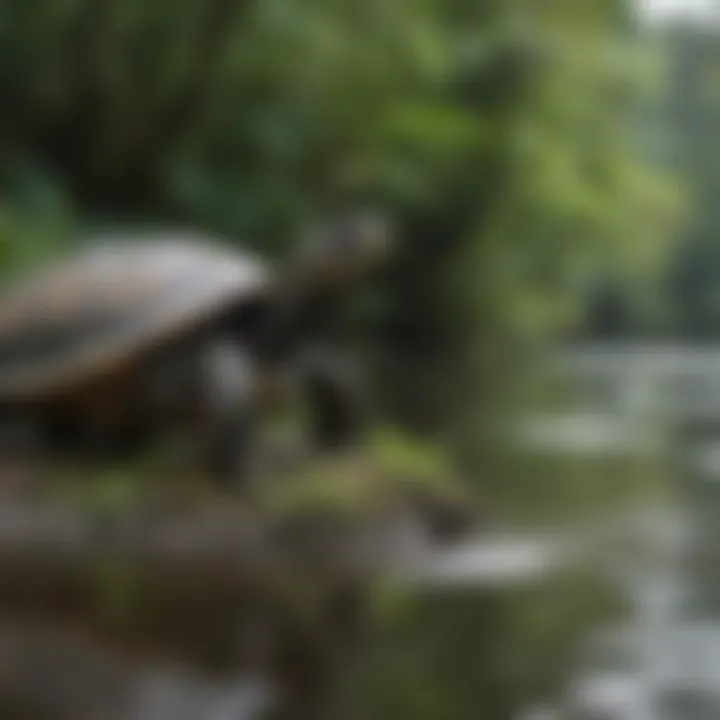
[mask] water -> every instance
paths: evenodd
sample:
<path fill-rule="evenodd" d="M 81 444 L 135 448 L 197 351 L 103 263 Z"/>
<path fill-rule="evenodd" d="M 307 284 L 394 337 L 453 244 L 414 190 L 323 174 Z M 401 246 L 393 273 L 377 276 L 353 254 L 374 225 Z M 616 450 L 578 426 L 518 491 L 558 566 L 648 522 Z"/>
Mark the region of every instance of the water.
<path fill-rule="evenodd" d="M 402 528 L 408 550 L 398 549 L 396 580 L 409 581 L 411 591 L 400 607 L 396 596 L 381 597 L 377 631 L 368 629 L 356 668 L 349 671 L 338 702 L 354 718 L 432 720 L 601 720 L 720 720 L 720 516 L 720 350 L 699 352 L 666 348 L 635 348 L 619 352 L 605 346 L 571 351 L 558 362 L 561 378 L 577 377 L 581 398 L 570 407 L 532 417 L 520 429 L 520 440 L 528 455 L 507 505 L 528 501 L 533 514 L 550 498 L 550 514 L 562 508 L 570 522 L 475 538 L 456 548 L 412 555 L 420 540 L 415 523 Z M 0 628 L 0 675 L 12 686 L 25 676 L 31 689 L 47 684 L 44 700 L 86 690 L 89 669 L 100 674 L 105 695 L 89 698 L 100 707 L 116 696 L 116 716 L 124 720 L 237 720 L 267 717 L 282 694 L 262 673 L 212 679 L 180 669 L 153 666 L 139 673 L 120 670 L 120 680 L 91 655 L 77 659 L 81 672 L 47 670 L 66 665 L 53 654 L 19 654 L 29 639 Z M 577 511 L 615 497 L 631 478 L 623 469 L 638 461 L 637 475 L 666 473 L 683 492 L 671 502 L 652 502 L 641 493 L 640 505 L 629 503 L 598 512 L 591 522 Z M 5 541 L 24 539 L 27 527 L 15 508 L 0 526 Z M 56 536 L 72 543 L 72 525 L 59 515 L 48 526 Z"/>
<path fill-rule="evenodd" d="M 641 436 L 651 419 L 663 418 L 671 430 L 669 459 L 681 494 L 677 504 L 660 512 L 650 511 L 636 522 L 637 553 L 612 559 L 605 571 L 629 602 L 630 612 L 622 623 L 599 627 L 588 633 L 574 669 L 567 679 L 561 699 L 520 712 L 519 720 L 715 720 L 720 718 L 720 582 L 718 519 L 720 515 L 720 348 L 699 350 L 637 347 L 617 350 L 598 346 L 568 353 L 564 360 L 588 385 L 603 390 L 590 404 L 589 413 L 599 406 L 614 423 L 635 429 L 616 444 L 611 433 L 587 433 L 596 442 L 605 437 L 606 445 L 627 450 L 627 436 Z M 576 449 L 579 424 L 564 439 Z"/>

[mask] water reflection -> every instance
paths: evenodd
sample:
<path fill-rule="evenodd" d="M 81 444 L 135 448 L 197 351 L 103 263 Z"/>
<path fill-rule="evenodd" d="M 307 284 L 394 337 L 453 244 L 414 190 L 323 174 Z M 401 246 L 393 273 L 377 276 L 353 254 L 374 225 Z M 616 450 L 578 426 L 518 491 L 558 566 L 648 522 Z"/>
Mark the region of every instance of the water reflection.
<path fill-rule="evenodd" d="M 622 622 L 589 631 L 560 698 L 551 707 L 521 713 L 520 718 L 556 718 L 566 720 L 715 720 L 720 717 L 720 604 L 714 599 L 718 582 L 717 565 L 706 561 L 716 545 L 720 496 L 710 491 L 720 479 L 720 351 L 655 351 L 644 349 L 616 352 L 598 348 L 568 357 L 578 375 L 606 389 L 611 398 L 602 407 L 615 407 L 616 418 L 639 425 L 662 412 L 672 430 L 673 467 L 681 496 L 670 512 L 648 513 L 635 524 L 636 554 L 618 556 L 607 567 L 613 583 L 629 601 L 630 612 Z M 622 402 L 623 390 L 633 386 L 632 403 Z M 567 441 L 572 444 L 576 438 L 568 434 Z"/>
<path fill-rule="evenodd" d="M 599 355 L 580 352 L 569 360 L 581 391 L 569 407 L 534 416 L 518 434 L 528 463 L 518 482 L 518 496 L 538 511 L 540 502 L 555 497 L 573 522 L 552 524 L 552 532 L 530 529 L 518 534 L 484 535 L 454 549 L 417 556 L 399 551 L 394 580 L 410 588 L 401 607 L 380 596 L 376 620 L 365 634 L 357 662 L 341 681 L 342 707 L 353 711 L 350 717 L 390 720 L 590 720 L 717 720 L 720 716 L 720 578 L 716 548 L 720 510 L 720 411 L 715 417 L 698 398 L 711 397 L 709 384 L 720 390 L 720 349 L 717 355 L 717 380 L 712 380 L 713 364 L 689 354 L 686 368 L 676 352 L 668 362 L 655 355 L 613 354 L 604 349 Z M 254 680 L 252 672 L 215 682 L 182 670 L 155 667 L 118 686 L 116 695 L 129 710 L 116 716 L 122 720 L 236 720 L 267 717 L 279 695 L 265 676 Z M 0 681 L 14 687 L 46 687 L 45 702 L 53 702 L 51 688 L 88 690 L 85 671 L 55 676 L 60 685 L 43 680 L 49 666 L 44 650 L 25 659 L 0 633 Z M 645 491 L 615 507 L 594 508 L 642 473 L 652 476 L 645 487 L 655 487 L 658 473 L 670 471 L 679 493 L 650 498 Z M 218 637 L 228 635 L 217 611 L 200 608 L 198 625 L 219 627 Z M 17 514 L 0 535 L 22 539 L 24 530 Z M 300 661 L 291 669 L 305 679 L 308 647 L 301 637 Z M 410 549 L 417 547 L 417 527 L 405 527 Z M 313 645 L 322 662 L 335 666 L 336 659 Z M 84 666 L 103 672 L 103 665 L 90 658 Z M 593 512 L 580 516 L 577 508 L 589 506 Z M 58 532 L 67 532 L 68 524 L 57 521 Z M 93 711 L 114 695 L 107 692 Z M 54 666 L 69 665 L 52 656 Z M 569 377 L 560 363 L 563 382 Z"/>

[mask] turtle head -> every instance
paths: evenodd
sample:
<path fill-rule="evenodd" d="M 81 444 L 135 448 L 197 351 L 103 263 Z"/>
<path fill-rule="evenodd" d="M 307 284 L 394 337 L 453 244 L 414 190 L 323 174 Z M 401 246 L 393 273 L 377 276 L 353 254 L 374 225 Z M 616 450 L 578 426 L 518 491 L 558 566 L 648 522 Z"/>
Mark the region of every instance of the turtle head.
<path fill-rule="evenodd" d="M 340 288 L 363 278 L 388 260 L 392 247 L 390 223 L 383 215 L 371 210 L 364 210 L 347 214 L 315 227 L 302 249 L 301 264 L 306 281 L 318 288 Z"/>
<path fill-rule="evenodd" d="M 289 356 L 332 305 L 332 298 L 360 281 L 388 260 L 392 249 L 390 224 L 382 215 L 371 211 L 362 211 L 344 215 L 314 227 L 304 239 L 297 259 L 285 282 L 281 282 L 276 312 L 271 313 L 258 345 L 258 354 L 273 360 Z"/>

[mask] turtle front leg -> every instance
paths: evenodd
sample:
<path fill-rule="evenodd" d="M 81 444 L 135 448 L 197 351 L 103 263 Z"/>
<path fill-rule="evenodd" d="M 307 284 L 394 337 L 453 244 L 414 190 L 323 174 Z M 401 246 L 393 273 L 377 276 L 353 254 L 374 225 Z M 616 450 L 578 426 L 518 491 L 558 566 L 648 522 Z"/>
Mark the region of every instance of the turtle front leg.
<path fill-rule="evenodd" d="M 367 404 L 363 401 L 360 385 L 352 365 L 333 351 L 322 349 L 314 349 L 305 354 L 300 361 L 300 374 L 310 411 L 311 433 L 315 446 L 324 450 L 346 449 L 358 444 L 362 437 L 367 423 Z"/>
<path fill-rule="evenodd" d="M 201 388 L 203 432 L 209 469 L 222 487 L 237 487 L 245 484 L 253 472 L 255 464 L 257 433 L 257 374 L 252 360 L 243 348 L 232 342 L 218 342 L 208 347 L 203 358 L 202 384 Z"/>

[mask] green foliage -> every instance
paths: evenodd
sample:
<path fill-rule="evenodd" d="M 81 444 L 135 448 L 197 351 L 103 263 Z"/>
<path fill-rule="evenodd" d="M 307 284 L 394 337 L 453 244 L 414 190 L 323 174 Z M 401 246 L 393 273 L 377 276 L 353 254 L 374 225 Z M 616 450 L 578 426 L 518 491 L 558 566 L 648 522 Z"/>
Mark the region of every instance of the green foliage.
<path fill-rule="evenodd" d="M 389 428 L 380 428 L 375 433 L 372 445 L 372 455 L 379 468 L 387 472 L 398 476 L 413 477 L 434 480 L 452 475 L 452 464 L 441 448 L 428 443 L 419 444 L 406 437 L 395 429 Z"/>
<path fill-rule="evenodd" d="M 2 200 L 3 265 L 24 266 L 55 250 L 57 244 L 8 203 L 22 177 L 16 167 L 40 167 L 62 187 L 63 211 L 37 215 L 64 229 L 72 216 L 81 224 L 122 220 L 190 223 L 241 238 L 275 255 L 285 251 L 305 219 L 349 200 L 379 200 L 393 212 L 405 243 L 384 284 L 342 324 L 374 357 L 385 413 L 419 430 L 443 431 L 471 466 L 484 429 L 508 402 L 507 385 L 514 372 L 512 336 L 534 337 L 568 318 L 599 267 L 621 264 L 635 268 L 660 252 L 674 211 L 674 192 L 638 159 L 631 128 L 645 72 L 644 61 L 630 54 L 625 2 L 559 0 L 468 3 L 457 0 L 281 0 L 273 2 L 182 0 L 104 2 L 35 0 L 9 4 L 0 34 L 1 155 L 7 159 Z"/>
<path fill-rule="evenodd" d="M 318 459 L 295 469 L 291 481 L 262 489 L 260 500 L 273 511 L 293 514 L 306 512 L 327 511 L 334 518 L 343 514 L 360 517 L 375 512 L 383 513 L 397 503 L 421 495 L 429 502 L 446 503 L 459 508 L 467 501 L 452 463 L 442 450 L 425 443 L 419 443 L 397 430 L 384 429 L 376 432 L 372 441 L 361 457 L 351 455 Z"/>
<path fill-rule="evenodd" d="M 72 205 L 61 187 L 41 167 L 27 165 L 13 169 L 14 181 L 0 197 L 0 277 L 31 269 L 48 258 L 62 252 L 69 244 L 74 221 Z"/>
<path fill-rule="evenodd" d="M 401 717 L 426 720 L 443 718 L 499 720 L 517 715 L 519 709 L 544 699 L 557 697 L 576 664 L 578 647 L 586 633 L 597 623 L 621 617 L 623 603 L 609 587 L 581 573 L 568 573 L 548 580 L 540 586 L 497 591 L 465 589 L 457 592 L 421 593 L 404 604 L 402 616 L 387 613 L 388 622 L 377 635 L 368 641 L 367 649 L 343 688 L 349 704 L 361 714 L 381 720 Z"/>
<path fill-rule="evenodd" d="M 667 161 L 681 173 L 686 181 L 689 211 L 681 228 L 679 252 L 674 255 L 669 274 L 669 283 L 664 287 L 674 312 L 673 329 L 690 338 L 716 336 L 720 315 L 720 301 L 716 290 L 720 276 L 720 256 L 717 239 L 720 220 L 717 190 L 720 177 L 720 156 L 715 135 L 720 112 L 717 82 L 720 60 L 717 50 L 718 31 L 713 27 L 671 29 L 661 40 L 668 58 L 669 73 L 663 103 L 657 108 L 672 141 L 667 152 Z"/>

